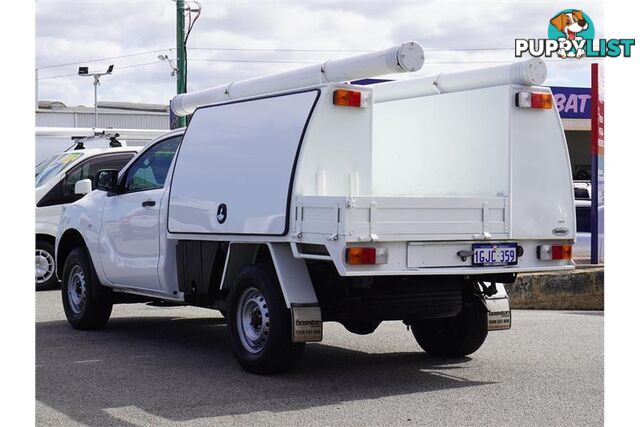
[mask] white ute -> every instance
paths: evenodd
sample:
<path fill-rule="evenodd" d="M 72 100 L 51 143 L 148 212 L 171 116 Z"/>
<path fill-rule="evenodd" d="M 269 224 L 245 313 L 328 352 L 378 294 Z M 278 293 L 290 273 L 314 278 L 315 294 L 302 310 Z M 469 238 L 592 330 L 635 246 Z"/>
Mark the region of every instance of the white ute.
<path fill-rule="evenodd" d="M 111 168 L 120 169 L 142 148 L 126 146 L 126 141 L 116 139 L 106 134 L 102 134 L 95 138 L 90 136 L 75 140 L 74 144 L 65 151 L 54 155 L 36 165 L 35 189 L 36 213 L 35 280 L 36 290 L 50 289 L 59 283 L 55 274 L 54 250 L 55 238 L 63 205 L 77 201 L 94 188 L 93 179 L 98 170 Z M 92 180 L 91 184 L 86 183 L 77 185 L 77 182 L 87 178 Z"/>
<path fill-rule="evenodd" d="M 98 189 L 65 209 L 58 232 L 57 254 L 65 313 L 72 327 L 91 330 L 105 326 L 114 303 L 148 301 L 219 309 L 227 319 L 233 353 L 244 369 L 262 374 L 286 371 L 298 360 L 306 342 L 321 341 L 323 321 L 337 321 L 356 334 L 369 334 L 384 320 L 403 320 L 426 353 L 453 358 L 473 353 L 483 344 L 488 331 L 511 328 L 510 306 L 503 284 L 514 281 L 518 272 L 572 270 L 571 248 L 575 235 L 575 215 L 569 158 L 561 122 L 549 89 L 539 86 L 547 76 L 545 64 L 537 59 L 505 66 L 364 86 L 343 83 L 365 77 L 418 70 L 424 62 L 423 50 L 413 41 L 386 50 L 177 96 L 171 104 L 177 115 L 193 114 L 183 137 L 181 130 L 155 140 L 119 173 L 104 170 L 98 174 Z"/>

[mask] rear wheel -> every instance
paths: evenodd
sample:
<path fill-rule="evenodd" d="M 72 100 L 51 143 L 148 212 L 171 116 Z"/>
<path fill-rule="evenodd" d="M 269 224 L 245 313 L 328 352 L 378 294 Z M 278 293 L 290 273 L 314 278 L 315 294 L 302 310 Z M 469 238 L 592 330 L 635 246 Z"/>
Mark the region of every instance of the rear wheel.
<path fill-rule="evenodd" d="M 293 343 L 291 339 L 291 317 L 282 295 L 277 277 L 271 266 L 260 264 L 247 267 L 238 275 L 230 294 L 226 316 L 234 355 L 242 367 L 249 372 L 260 374 L 272 374 L 286 371 L 292 368 L 299 359 L 304 348 L 304 343 Z"/>
<path fill-rule="evenodd" d="M 59 283 L 55 273 L 54 248 L 53 244 L 46 240 L 38 239 L 36 240 L 35 261 L 35 286 L 37 291 L 50 289 L 54 287 Z"/>
<path fill-rule="evenodd" d="M 76 248 L 69 255 L 65 261 L 62 278 L 62 297 L 64 310 L 68 321 L 72 327 L 83 330 L 100 329 L 107 323 L 112 310 L 111 291 L 100 284 L 88 254 L 84 248 Z"/>
<path fill-rule="evenodd" d="M 417 342 L 425 352 L 435 356 L 444 357 L 461 357 L 472 353 L 479 349 L 485 341 L 488 331 L 487 311 L 479 297 L 474 296 L 469 301 L 465 301 L 462 311 L 455 317 L 440 319 L 430 319 L 411 322 L 411 329 Z"/>

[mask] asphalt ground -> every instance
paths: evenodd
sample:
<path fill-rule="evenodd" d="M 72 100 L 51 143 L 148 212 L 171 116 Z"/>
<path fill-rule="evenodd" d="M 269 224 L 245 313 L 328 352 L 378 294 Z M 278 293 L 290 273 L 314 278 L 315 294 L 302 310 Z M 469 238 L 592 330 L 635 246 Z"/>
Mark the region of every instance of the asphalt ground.
<path fill-rule="evenodd" d="M 213 425 L 406 425 L 410 424 L 449 425 L 603 425 L 603 337 L 604 321 L 603 312 L 513 311 L 513 329 L 490 333 L 482 349 L 468 357 L 449 361 L 424 354 L 401 322 L 385 322 L 372 335 L 358 336 L 347 332 L 340 324 L 325 323 L 323 343 L 308 344 L 302 362 L 290 373 L 267 377 L 248 374 L 241 369 L 232 356 L 224 320 L 217 312 L 198 308 L 158 308 L 140 304 L 115 306 L 107 327 L 100 331 L 76 331 L 67 326 L 58 291 L 37 292 L 36 341 L 36 420 L 38 425 Z"/>

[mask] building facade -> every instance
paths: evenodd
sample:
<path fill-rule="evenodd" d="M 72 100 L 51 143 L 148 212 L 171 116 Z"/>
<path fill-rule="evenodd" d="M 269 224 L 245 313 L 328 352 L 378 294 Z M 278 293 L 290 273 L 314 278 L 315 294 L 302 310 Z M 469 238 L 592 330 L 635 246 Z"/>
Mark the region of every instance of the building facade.
<path fill-rule="evenodd" d="M 589 180 L 591 176 L 591 88 L 569 87 L 550 87 L 562 121 L 571 162 L 573 175 L 574 180 Z"/>
<path fill-rule="evenodd" d="M 76 106 L 70 107 L 58 101 L 39 101 L 36 111 L 36 127 L 43 127 L 111 128 L 134 129 L 169 129 L 169 114 L 167 105 L 104 101 L 98 102 L 98 124 L 94 127 L 94 107 Z"/>

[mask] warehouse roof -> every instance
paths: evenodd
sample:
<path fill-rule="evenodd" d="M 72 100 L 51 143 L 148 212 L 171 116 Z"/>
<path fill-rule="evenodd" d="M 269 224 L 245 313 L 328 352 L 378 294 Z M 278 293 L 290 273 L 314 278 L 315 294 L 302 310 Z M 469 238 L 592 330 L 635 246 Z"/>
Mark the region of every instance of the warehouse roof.
<path fill-rule="evenodd" d="M 159 114 L 166 115 L 168 112 L 168 105 L 160 104 L 136 103 L 128 102 L 106 101 L 98 101 L 98 111 L 102 114 L 116 113 L 139 114 Z M 49 111 L 59 113 L 94 113 L 94 106 L 66 106 L 62 101 L 42 100 L 38 102 L 37 112 L 45 113 Z"/>

